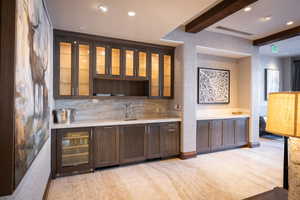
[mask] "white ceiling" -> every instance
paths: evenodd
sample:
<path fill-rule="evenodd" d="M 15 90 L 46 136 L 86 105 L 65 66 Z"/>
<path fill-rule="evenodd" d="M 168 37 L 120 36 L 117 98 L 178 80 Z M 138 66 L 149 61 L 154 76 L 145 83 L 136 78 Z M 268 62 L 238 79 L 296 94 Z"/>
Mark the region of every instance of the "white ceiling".
<path fill-rule="evenodd" d="M 208 28 L 208 30 L 237 36 L 253 40 L 256 39 L 267 36 L 274 33 L 294 27 L 300 25 L 300 0 L 260 0 L 255 3 L 251 5 L 252 9 L 250 12 L 245 12 L 243 9 L 226 18 L 222 20 Z M 238 34 L 234 34 L 216 29 L 217 26 L 221 26 L 245 32 L 255 34 L 252 36 L 242 36 Z M 271 20 L 265 22 L 261 21 L 261 17 L 272 16 Z M 295 21 L 294 25 L 290 26 L 286 26 L 287 21 Z"/>
<path fill-rule="evenodd" d="M 164 36 L 176 28 L 208 8 L 220 1 L 221 0 L 99 0 L 46 0 L 51 17 L 53 22 L 54 28 L 59 29 L 82 32 L 117 38 L 153 43 L 162 44 L 167 43 L 159 40 Z M 100 4 L 104 5 L 108 7 L 108 13 L 101 13 L 96 7 Z M 128 11 L 136 11 L 136 17 L 129 17 L 127 14 Z"/>
<path fill-rule="evenodd" d="M 300 55 L 300 36 L 299 36 L 288 39 L 277 42 L 276 42 L 272 44 L 263 46 L 259 48 L 260 53 L 264 55 L 266 55 L 278 57 L 298 56 Z M 278 53 L 272 53 L 271 47 L 272 45 L 276 45 L 278 48 Z"/>

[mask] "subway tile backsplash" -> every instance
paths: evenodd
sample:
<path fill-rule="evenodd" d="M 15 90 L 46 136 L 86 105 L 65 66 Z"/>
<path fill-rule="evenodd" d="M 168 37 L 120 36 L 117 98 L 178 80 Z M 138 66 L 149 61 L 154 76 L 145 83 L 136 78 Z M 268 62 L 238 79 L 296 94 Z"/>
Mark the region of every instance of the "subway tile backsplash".
<path fill-rule="evenodd" d="M 68 108 L 72 108 L 76 110 L 75 121 L 100 120 L 123 120 L 125 117 L 125 104 L 130 104 L 129 111 L 131 118 L 144 118 L 167 117 L 177 117 L 181 115 L 172 108 L 170 100 L 139 99 L 118 99 L 120 100 L 114 99 L 101 100 L 97 99 L 92 99 L 88 100 L 55 100 L 55 109 Z"/>

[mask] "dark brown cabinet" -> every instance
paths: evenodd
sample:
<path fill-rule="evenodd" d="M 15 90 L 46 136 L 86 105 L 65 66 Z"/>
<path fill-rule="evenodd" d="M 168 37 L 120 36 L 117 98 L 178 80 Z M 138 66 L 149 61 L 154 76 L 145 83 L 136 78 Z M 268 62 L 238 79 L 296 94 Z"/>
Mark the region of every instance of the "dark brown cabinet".
<path fill-rule="evenodd" d="M 210 126 L 210 122 L 208 121 L 197 121 L 197 137 L 196 135 L 197 151 L 199 153 L 205 153 L 210 152 L 211 148 L 210 147 L 210 130 L 209 132 Z"/>
<path fill-rule="evenodd" d="M 235 127 L 234 125 L 235 131 L 235 141 L 237 145 L 246 145 L 248 142 L 248 128 L 249 130 L 248 122 L 249 124 L 248 120 L 240 119 L 236 119 L 234 123 L 235 123 Z"/>
<path fill-rule="evenodd" d="M 174 48 L 166 46 L 156 45 L 103 37 L 58 30 L 54 30 L 54 38 L 55 42 L 54 53 L 54 87 L 55 91 L 54 98 L 89 98 L 93 97 L 102 98 L 107 98 L 107 96 L 125 96 L 157 98 L 173 98 L 174 66 Z"/>
<path fill-rule="evenodd" d="M 106 166 L 118 165 L 119 163 L 119 138 L 118 127 L 116 126 L 111 126 L 109 127 L 98 127 L 94 129 L 94 167 L 96 168 Z"/>
<path fill-rule="evenodd" d="M 165 123 L 167 124 L 162 124 L 161 128 L 162 142 L 162 157 L 174 156 L 179 154 L 180 152 L 180 142 L 179 144 L 180 138 L 180 134 L 179 127 L 178 123 Z"/>
<path fill-rule="evenodd" d="M 148 159 L 165 158 L 179 155 L 180 151 L 180 134 L 179 123 L 175 122 L 165 123 L 142 124 L 115 126 L 110 126 L 89 128 L 65 129 L 52 130 L 51 139 L 51 153 L 52 157 L 51 162 L 53 178 L 61 176 L 75 174 L 92 171 L 96 168 L 112 166 L 126 164 L 143 161 Z"/>
<path fill-rule="evenodd" d="M 54 73 L 55 73 L 54 80 L 54 94 L 55 98 L 85 97 L 91 96 L 91 79 L 92 73 L 91 68 L 92 58 L 90 54 L 92 49 L 90 43 L 86 41 L 81 40 L 77 40 L 74 38 L 59 38 L 59 37 L 55 39 L 55 48 Z"/>
<path fill-rule="evenodd" d="M 240 119 L 235 119 L 213 120 L 205 120 L 197 121 L 197 136 L 196 143 L 197 153 L 206 153 L 236 147 L 244 146 L 248 144 L 248 118 L 238 118 Z"/>
<path fill-rule="evenodd" d="M 87 128 L 79 128 L 77 129 L 68 129 L 58 130 L 56 133 L 57 137 L 56 138 L 56 154 L 56 176 L 61 176 L 75 174 L 89 171 L 93 171 L 92 150 L 92 142 L 93 144 L 91 129 Z"/>
<path fill-rule="evenodd" d="M 152 124 L 148 125 L 148 133 L 147 131 L 148 137 L 148 152 L 147 156 L 149 159 L 160 158 L 162 153 L 162 144 L 161 139 L 162 141 L 161 132 L 161 125 L 159 124 Z"/>
<path fill-rule="evenodd" d="M 146 160 L 147 156 L 147 142 L 146 125 L 127 125 L 125 126 L 121 126 L 120 129 L 120 163 L 125 164 L 123 163 L 128 163 Z"/>

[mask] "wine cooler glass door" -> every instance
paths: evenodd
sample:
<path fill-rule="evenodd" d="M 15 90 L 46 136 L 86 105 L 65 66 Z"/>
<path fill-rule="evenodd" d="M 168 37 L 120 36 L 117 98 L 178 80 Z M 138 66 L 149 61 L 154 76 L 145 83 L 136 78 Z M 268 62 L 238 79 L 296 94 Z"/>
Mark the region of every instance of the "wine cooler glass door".
<path fill-rule="evenodd" d="M 89 162 L 89 132 L 87 131 L 84 131 L 80 132 L 69 132 L 63 135 L 61 146 L 62 144 L 62 167 L 69 167 L 82 165 L 90 163 Z"/>

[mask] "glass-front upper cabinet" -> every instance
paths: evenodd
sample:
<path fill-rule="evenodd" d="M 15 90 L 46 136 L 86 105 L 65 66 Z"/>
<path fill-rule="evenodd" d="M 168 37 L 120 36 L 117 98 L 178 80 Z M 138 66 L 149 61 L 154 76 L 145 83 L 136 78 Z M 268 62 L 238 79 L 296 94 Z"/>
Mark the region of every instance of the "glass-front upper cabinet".
<path fill-rule="evenodd" d="M 171 55 L 163 55 L 163 77 L 162 75 L 163 81 L 163 96 L 166 97 L 171 97 L 172 85 L 172 59 Z"/>
<path fill-rule="evenodd" d="M 107 64 L 106 58 L 107 56 L 107 52 L 106 54 L 107 48 L 104 46 L 96 46 L 96 74 L 99 75 L 104 75 L 108 74 L 108 71 L 106 65 L 107 67 L 106 63 Z"/>
<path fill-rule="evenodd" d="M 143 78 L 147 78 L 147 52 L 143 51 L 139 51 L 138 54 L 138 63 L 137 76 Z"/>
<path fill-rule="evenodd" d="M 150 92 L 150 96 L 155 97 L 159 97 L 160 95 L 160 64 L 159 59 L 160 57 L 158 53 L 152 53 L 151 56 L 151 78 L 150 85 L 151 83 Z"/>
<path fill-rule="evenodd" d="M 78 47 L 78 86 L 77 95 L 82 96 L 89 96 L 90 92 L 90 46 L 86 44 L 79 44 Z"/>
<path fill-rule="evenodd" d="M 136 72 L 135 67 L 135 52 L 134 50 L 130 50 L 126 49 L 125 52 L 125 76 L 127 77 L 131 77 L 135 76 Z"/>
<path fill-rule="evenodd" d="M 72 87 L 73 89 L 72 82 L 72 42 L 58 42 L 59 59 L 58 62 L 59 73 L 58 88 L 58 95 L 61 96 L 71 96 L 72 94 Z"/>
<path fill-rule="evenodd" d="M 111 57 L 110 64 L 111 62 L 110 69 L 110 75 L 115 76 L 120 76 L 121 74 L 121 49 L 119 48 L 111 48 Z"/>
<path fill-rule="evenodd" d="M 55 98 L 62 98 L 76 96 L 89 96 L 90 94 L 90 60 L 91 57 L 90 52 L 90 47 L 89 43 L 86 43 L 75 40 L 56 39 L 56 43 L 55 64 L 56 69 L 55 71 L 56 75 L 55 76 Z"/>

